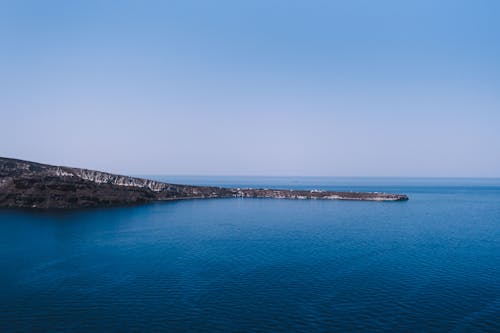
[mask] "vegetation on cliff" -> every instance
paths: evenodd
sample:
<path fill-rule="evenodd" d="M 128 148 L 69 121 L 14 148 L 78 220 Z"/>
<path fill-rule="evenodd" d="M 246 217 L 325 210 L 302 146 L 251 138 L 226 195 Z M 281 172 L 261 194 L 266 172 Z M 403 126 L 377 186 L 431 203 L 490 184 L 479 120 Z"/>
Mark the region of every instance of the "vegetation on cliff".
<path fill-rule="evenodd" d="M 37 208 L 41 209 L 64 208 L 97 207 L 128 205 L 167 200 L 241 197 L 250 198 L 309 199 L 392 201 L 401 201 L 408 200 L 407 195 L 380 193 L 354 192 L 340 192 L 309 190 L 244 189 L 171 184 L 140 178 L 131 177 L 91 170 L 42 164 L 33 162 L 7 158 L 0 158 L 0 207 Z"/>

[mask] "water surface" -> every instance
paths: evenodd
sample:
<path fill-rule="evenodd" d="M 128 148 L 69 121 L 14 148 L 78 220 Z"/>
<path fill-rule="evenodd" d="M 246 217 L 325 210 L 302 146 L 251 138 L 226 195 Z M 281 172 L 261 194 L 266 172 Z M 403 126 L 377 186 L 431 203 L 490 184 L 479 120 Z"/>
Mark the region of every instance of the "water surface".
<path fill-rule="evenodd" d="M 212 185 L 383 191 L 409 194 L 409 202 L 366 202 L 248 199 L 199 200 L 159 203 L 135 207 L 56 212 L 0 210 L 0 332 L 23 331 L 141 331 L 202 332 L 223 331 L 284 332 L 399 331 L 444 332 L 500 331 L 500 179 L 303 178 L 243 177 L 155 177 L 170 182 Z"/>

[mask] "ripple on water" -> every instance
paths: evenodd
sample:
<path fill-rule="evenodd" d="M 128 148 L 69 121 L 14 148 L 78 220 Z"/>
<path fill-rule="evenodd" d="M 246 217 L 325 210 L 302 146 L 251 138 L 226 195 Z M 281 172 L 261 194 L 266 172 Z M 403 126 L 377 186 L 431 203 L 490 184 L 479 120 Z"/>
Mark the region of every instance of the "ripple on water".
<path fill-rule="evenodd" d="M 441 332 L 500 331 L 500 253 L 500 189 L 488 188 L 488 195 L 481 197 L 482 188 L 462 188 L 457 192 L 449 187 L 417 188 L 405 204 L 383 203 L 265 200 L 230 200 L 187 201 L 120 209 L 86 211 L 61 215 L 0 212 L 0 269 L 0 331 L 171 331 L 180 332 L 251 331 L 255 332 L 288 331 L 410 331 Z M 411 186 L 400 192 L 413 193 Z"/>

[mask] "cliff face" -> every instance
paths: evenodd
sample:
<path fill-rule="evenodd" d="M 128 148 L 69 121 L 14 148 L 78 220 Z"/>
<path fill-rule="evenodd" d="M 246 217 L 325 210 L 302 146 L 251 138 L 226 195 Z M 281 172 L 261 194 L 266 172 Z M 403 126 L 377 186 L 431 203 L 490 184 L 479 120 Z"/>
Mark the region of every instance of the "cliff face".
<path fill-rule="evenodd" d="M 53 208 L 67 208 L 112 206 L 136 204 L 159 200 L 166 200 L 196 198 L 229 197 L 233 195 L 233 190 L 214 187 L 200 187 L 170 184 L 139 178 L 118 175 L 91 170 L 47 165 L 31 162 L 4 158 L 0 158 L 0 207 Z"/>
<path fill-rule="evenodd" d="M 145 179 L 112 174 L 98 171 L 76 168 L 54 166 L 7 158 L 0 158 L 0 207 L 39 208 L 43 209 L 56 208 L 100 207 L 138 204 L 155 201 L 183 199 L 243 197 L 262 198 L 309 199 L 371 200 L 376 201 L 397 201 L 408 200 L 408 196 L 395 194 L 347 192 L 311 191 L 276 190 L 262 189 L 238 189 L 215 187 L 193 186 L 171 184 Z"/>

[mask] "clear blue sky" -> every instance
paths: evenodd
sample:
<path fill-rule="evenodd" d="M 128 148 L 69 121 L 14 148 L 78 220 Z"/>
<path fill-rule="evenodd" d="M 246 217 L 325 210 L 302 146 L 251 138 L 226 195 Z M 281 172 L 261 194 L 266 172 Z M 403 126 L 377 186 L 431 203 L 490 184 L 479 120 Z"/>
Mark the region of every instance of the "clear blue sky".
<path fill-rule="evenodd" d="M 132 174 L 259 175 L 333 176 L 463 176 L 500 177 L 500 0 L 341 1 L 254 0 L 250 1 L 0 1 L 0 156 L 4 156 Z"/>

